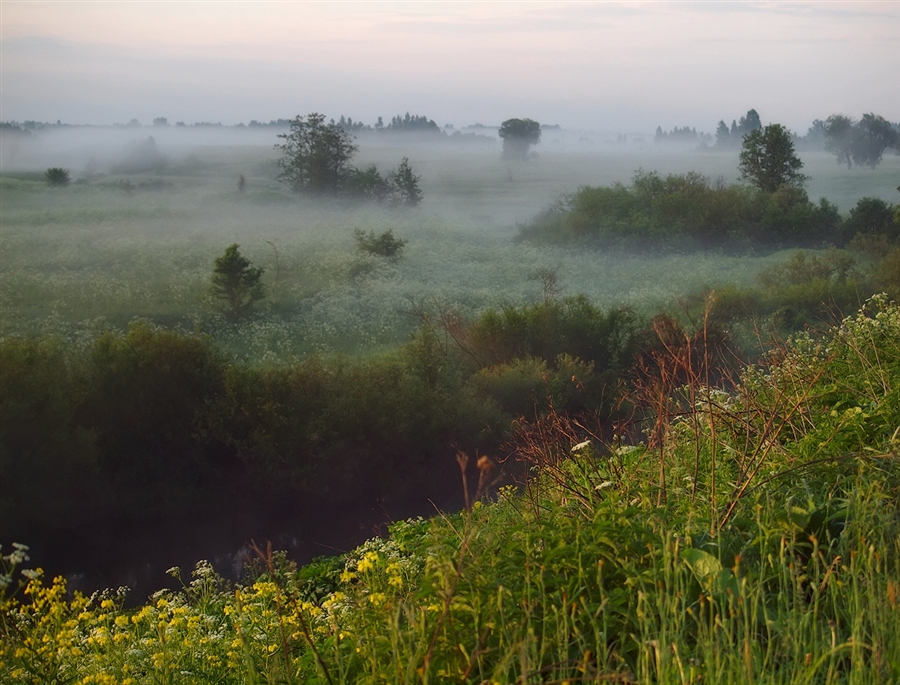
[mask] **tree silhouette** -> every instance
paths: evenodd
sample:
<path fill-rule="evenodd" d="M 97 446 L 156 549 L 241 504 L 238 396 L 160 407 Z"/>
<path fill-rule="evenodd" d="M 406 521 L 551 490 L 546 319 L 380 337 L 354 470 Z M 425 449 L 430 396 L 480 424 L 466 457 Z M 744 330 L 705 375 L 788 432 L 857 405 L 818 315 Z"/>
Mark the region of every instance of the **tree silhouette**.
<path fill-rule="evenodd" d="M 541 132 L 540 124 L 532 119 L 514 119 L 503 121 L 499 130 L 499 135 L 503 141 L 503 158 L 523 160 L 527 159 L 530 146 L 540 142 Z"/>
<path fill-rule="evenodd" d="M 742 177 L 763 191 L 774 192 L 785 185 L 802 186 L 807 177 L 800 173 L 803 163 L 795 154 L 793 142 L 789 131 L 780 124 L 772 124 L 763 128 L 756 129 L 745 135 L 740 155 L 739 168 Z"/>
<path fill-rule="evenodd" d="M 216 258 L 214 262 L 214 270 L 212 280 L 214 295 L 225 302 L 227 316 L 232 320 L 237 320 L 247 313 L 254 302 L 265 297 L 265 286 L 259 281 L 263 273 L 263 268 L 251 266 L 250 260 L 240 254 L 239 245 L 235 243 L 229 246 L 222 256 Z"/>

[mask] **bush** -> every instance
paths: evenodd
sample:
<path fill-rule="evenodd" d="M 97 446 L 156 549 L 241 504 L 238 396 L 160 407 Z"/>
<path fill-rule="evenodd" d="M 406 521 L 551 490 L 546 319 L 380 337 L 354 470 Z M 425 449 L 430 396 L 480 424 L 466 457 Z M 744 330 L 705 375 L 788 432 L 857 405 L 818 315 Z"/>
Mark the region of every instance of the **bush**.
<path fill-rule="evenodd" d="M 68 185 L 70 182 L 70 175 L 69 171 L 63 168 L 55 167 L 47 169 L 44 175 L 44 178 L 47 184 L 53 187 L 60 187 Z"/>
<path fill-rule="evenodd" d="M 900 224 L 896 220 L 897 207 L 878 198 L 864 197 L 859 200 L 855 207 L 851 209 L 848 217 L 845 221 L 843 227 L 844 238 L 848 241 L 859 235 L 881 235 L 886 237 L 890 240 L 900 239 Z"/>
<path fill-rule="evenodd" d="M 520 227 L 519 238 L 551 243 L 595 238 L 609 245 L 640 246 L 685 244 L 689 246 L 742 245 L 758 243 L 808 245 L 836 239 L 840 221 L 836 206 L 823 199 L 818 205 L 812 204 L 801 187 L 783 186 L 771 192 L 740 186 L 711 185 L 706 177 L 693 172 L 662 177 L 656 173 L 639 171 L 634 177 L 630 188 L 618 183 L 608 187 L 584 187 L 541 213 L 527 225 Z"/>
<path fill-rule="evenodd" d="M 367 233 L 359 229 L 354 229 L 354 237 L 359 251 L 395 260 L 400 258 L 403 249 L 408 241 L 394 237 L 392 230 L 386 231 L 380 235 L 376 235 L 373 230 Z"/>

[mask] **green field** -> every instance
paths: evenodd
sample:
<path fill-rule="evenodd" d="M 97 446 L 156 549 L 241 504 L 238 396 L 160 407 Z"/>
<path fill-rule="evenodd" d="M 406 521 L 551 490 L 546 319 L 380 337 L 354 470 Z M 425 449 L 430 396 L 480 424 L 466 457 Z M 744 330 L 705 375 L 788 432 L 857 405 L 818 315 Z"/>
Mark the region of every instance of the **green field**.
<path fill-rule="evenodd" d="M 613 146 L 567 150 L 549 145 L 528 163 L 503 163 L 496 148 L 468 150 L 446 146 L 381 146 L 362 141 L 354 162 L 361 168 L 373 163 L 386 170 L 408 155 L 426 197 L 420 209 L 403 211 L 311 201 L 288 193 L 275 179 L 274 150 L 264 145 L 212 145 L 176 148 L 161 173 L 151 177 L 94 176 L 63 188 L 50 188 L 23 169 L 2 178 L 2 251 L 0 255 L 0 336 L 44 332 L 76 337 L 112 327 L 120 330 L 133 318 L 209 333 L 235 356 L 247 360 L 288 361 L 314 353 L 365 353 L 402 344 L 419 322 L 414 312 L 457 309 L 464 314 L 540 300 L 540 286 L 528 277 L 538 269 L 556 269 L 563 294 L 584 294 L 600 306 L 627 304 L 643 314 L 675 307 L 677 298 L 709 287 L 752 285 L 759 270 L 784 259 L 785 254 L 656 253 L 640 254 L 514 244 L 517 227 L 565 193 L 584 186 L 628 181 L 637 169 L 676 173 L 694 170 L 735 182 L 737 155 L 708 152 L 657 153 L 624 151 Z M 234 241 L 265 273 L 269 295 L 253 318 L 237 328 L 226 324 L 208 294 L 213 259 Z M 846 170 L 823 152 L 807 156 L 810 199 L 826 196 L 845 212 L 866 194 L 893 201 L 900 157 L 889 155 L 879 168 Z M 357 252 L 352 233 L 356 229 L 380 232 L 390 229 L 408 243 L 402 259 L 393 264 Z M 247 192 L 236 190 L 239 173 L 247 178 Z"/>

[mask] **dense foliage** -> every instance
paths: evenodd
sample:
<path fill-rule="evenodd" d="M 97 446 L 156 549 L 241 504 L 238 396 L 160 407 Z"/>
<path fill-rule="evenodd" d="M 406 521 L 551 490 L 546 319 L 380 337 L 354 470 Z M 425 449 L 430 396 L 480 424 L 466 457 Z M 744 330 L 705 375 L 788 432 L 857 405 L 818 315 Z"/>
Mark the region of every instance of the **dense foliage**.
<path fill-rule="evenodd" d="M 352 126 L 325 122 L 324 114 L 312 113 L 304 117 L 298 116 L 290 122 L 290 132 L 277 135 L 286 141 L 274 147 L 282 153 L 277 162 L 281 170 L 278 178 L 295 192 L 315 195 L 346 196 L 357 199 L 388 203 L 397 206 L 417 206 L 423 198 L 418 182 L 420 177 L 413 173 L 406 156 L 397 168 L 384 178 L 374 164 L 363 170 L 353 167 L 350 162 L 358 149 L 349 130 Z"/>
<path fill-rule="evenodd" d="M 447 315 L 447 323 L 461 344 L 428 322 L 402 350 L 365 361 L 307 359 L 290 366 L 269 368 L 236 364 L 217 352 L 207 338 L 135 323 L 124 333 L 107 333 L 82 346 L 47 337 L 5 339 L 0 344 L 0 463 L 5 477 L 0 503 L 5 535 L 40 543 L 69 528 L 89 524 L 103 526 L 115 521 L 174 519 L 187 512 L 192 501 L 228 501 L 236 487 L 267 493 L 269 499 L 301 495 L 335 502 L 402 494 L 419 482 L 437 482 L 452 443 L 467 449 L 496 449 L 519 414 L 532 416 L 552 402 L 561 408 L 612 409 L 616 379 L 628 367 L 634 348 L 635 320 L 625 312 L 605 312 L 580 298 L 497 312 L 490 311 L 472 321 Z"/>
<path fill-rule="evenodd" d="M 588 424 L 554 413 L 522 427 L 517 456 L 532 468 L 524 490 L 507 489 L 482 501 L 493 464 L 478 459 L 479 487 L 463 514 L 395 524 L 388 539 L 370 541 L 343 557 L 324 559 L 298 570 L 270 549 L 260 549 L 245 581 L 231 587 L 204 561 L 180 591 L 160 591 L 137 609 L 124 609 L 122 592 L 67 596 L 64 578 L 48 579 L 27 567 L 27 551 L 19 546 L 4 556 L 0 674 L 5 682 L 325 683 L 534 681 L 855 683 L 894 682 L 900 675 L 900 393 L 900 309 L 878 297 L 819 341 L 800 336 L 772 356 L 767 366 L 745 369 L 737 386 L 727 391 L 703 384 L 705 359 L 681 354 L 676 344 L 654 356 L 659 383 L 672 363 L 688 374 L 689 383 L 660 402 L 643 405 L 649 433 L 627 432 L 612 442 L 597 441 Z"/>
<path fill-rule="evenodd" d="M 786 186 L 801 187 L 808 178 L 799 172 L 804 164 L 795 153 L 794 146 L 790 132 L 784 127 L 778 124 L 773 124 L 752 131 L 744 136 L 738 166 L 742 178 L 750 182 L 762 191 L 773 193 Z"/>
<path fill-rule="evenodd" d="M 873 113 L 863 115 L 861 120 L 857 122 L 844 115 L 831 115 L 824 123 L 824 143 L 827 150 L 834 153 L 838 163 L 846 163 L 848 170 L 854 165 L 875 168 L 881 161 L 885 150 L 891 148 L 900 149 L 900 133 L 884 118 Z"/>
<path fill-rule="evenodd" d="M 782 186 L 773 191 L 710 182 L 709 178 L 694 172 L 662 176 L 655 172 L 638 171 L 630 187 L 619 183 L 606 187 L 582 187 L 520 228 L 520 238 L 544 242 L 561 242 L 590 239 L 609 244 L 646 248 L 655 246 L 790 245 L 816 245 L 835 240 L 839 235 L 840 218 L 836 207 L 823 198 L 818 204 L 812 203 L 803 189 L 792 185 Z"/>
<path fill-rule="evenodd" d="M 541 137 L 541 127 L 539 123 L 531 119 L 524 119 L 514 118 L 503 121 L 499 130 L 499 136 L 503 142 L 503 157 L 512 160 L 527 160 L 530 147 L 538 143 Z"/>

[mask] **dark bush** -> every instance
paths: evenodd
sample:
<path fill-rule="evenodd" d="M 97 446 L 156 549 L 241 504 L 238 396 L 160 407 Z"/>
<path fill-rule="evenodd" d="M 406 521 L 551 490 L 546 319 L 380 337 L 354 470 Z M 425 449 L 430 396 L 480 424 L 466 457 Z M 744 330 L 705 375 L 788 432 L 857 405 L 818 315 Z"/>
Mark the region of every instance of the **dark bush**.
<path fill-rule="evenodd" d="M 725 245 L 782 244 L 806 245 L 817 244 L 836 239 L 840 220 L 836 207 L 825 200 L 816 205 L 809 201 L 805 191 L 797 187 L 782 187 L 771 193 L 744 186 L 711 185 L 708 178 L 698 173 L 672 174 L 662 178 L 658 173 L 638 171 L 630 188 L 618 183 L 608 187 L 585 187 L 540 214 L 528 224 L 520 227 L 519 238 L 550 243 L 592 239 L 608 244 L 636 247 L 683 245 L 689 247 Z"/>
<path fill-rule="evenodd" d="M 99 466 L 114 487 L 109 494 L 115 498 L 117 509 L 131 517 L 148 518 L 184 510 L 189 503 L 192 490 L 217 470 L 216 449 L 208 440 L 208 409 L 224 391 L 224 361 L 212 349 L 207 339 L 154 328 L 145 322 L 130 325 L 126 334 L 107 333 L 96 340 L 87 363 L 84 395 L 78 410 L 78 423 L 95 436 Z"/>
<path fill-rule="evenodd" d="M 70 182 L 70 175 L 69 171 L 63 168 L 55 167 L 47 169 L 44 175 L 44 178 L 48 185 L 56 187 L 67 186 Z"/>
<path fill-rule="evenodd" d="M 394 237 L 392 230 L 385 231 L 381 235 L 377 235 L 372 231 L 367 233 L 359 229 L 354 229 L 354 238 L 360 251 L 379 256 L 386 257 L 393 260 L 399 259 L 405 246 L 408 241 Z"/>
<path fill-rule="evenodd" d="M 844 238 L 849 241 L 858 235 L 881 235 L 886 237 L 890 240 L 900 239 L 900 225 L 895 219 L 896 207 L 878 198 L 866 197 L 859 200 L 855 207 L 851 209 L 848 217 L 845 221 L 843 227 Z"/>

